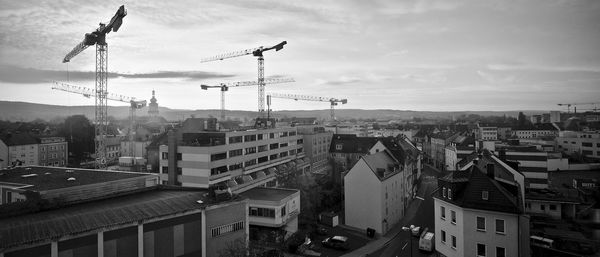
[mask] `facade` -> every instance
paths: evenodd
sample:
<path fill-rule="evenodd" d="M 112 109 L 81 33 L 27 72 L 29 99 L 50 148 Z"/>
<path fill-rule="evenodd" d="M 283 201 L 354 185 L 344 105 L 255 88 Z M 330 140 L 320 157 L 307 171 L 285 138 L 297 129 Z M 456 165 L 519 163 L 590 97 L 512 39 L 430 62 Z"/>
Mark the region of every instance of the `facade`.
<path fill-rule="evenodd" d="M 398 222 L 404 215 L 407 198 L 406 177 L 406 172 L 400 169 L 400 164 L 397 162 L 389 151 L 382 151 L 361 157 L 357 163 L 350 170 L 344 177 L 344 196 L 345 224 L 360 229 L 364 231 L 368 228 L 374 229 L 378 234 L 384 234 Z"/>
<path fill-rule="evenodd" d="M 526 192 L 525 207 L 525 211 L 531 215 L 546 217 L 559 220 L 564 219 L 574 219 L 578 210 L 578 206 L 583 203 L 580 193 L 575 189 L 559 188 L 554 188 L 550 189 L 539 190 L 535 189 L 530 189 Z"/>
<path fill-rule="evenodd" d="M 561 122 L 560 111 L 550 111 L 550 122 L 552 123 Z"/>
<path fill-rule="evenodd" d="M 519 181 L 521 175 L 491 155 L 488 151 L 484 151 L 482 158 L 477 160 L 467 168 L 455 171 L 446 176 L 438 179 L 439 190 L 434 197 L 435 241 L 435 249 L 442 256 L 529 256 L 529 217 L 523 213 L 523 202 L 522 191 L 524 187 Z"/>
<path fill-rule="evenodd" d="M 585 132 L 567 131 L 563 131 L 556 139 L 556 150 L 570 154 L 578 153 L 584 156 L 594 158 L 600 158 L 600 133 L 596 132 Z"/>
<path fill-rule="evenodd" d="M 68 161 L 68 145 L 64 137 L 43 137 L 38 139 L 40 143 L 38 147 L 39 151 L 39 165 L 44 166 L 54 166 L 63 167 L 67 165 Z"/>
<path fill-rule="evenodd" d="M 274 188 L 256 187 L 240 194 L 248 199 L 248 210 L 250 230 L 249 238 L 253 241 L 279 243 L 286 239 L 298 230 L 298 218 L 300 211 L 300 191 L 294 189 Z"/>
<path fill-rule="evenodd" d="M 446 163 L 445 159 L 446 153 L 446 146 L 455 140 L 460 134 L 455 132 L 450 131 L 441 132 L 437 133 L 431 135 L 430 142 L 430 149 L 431 153 L 430 153 L 432 165 L 439 169 L 446 169 Z"/>
<path fill-rule="evenodd" d="M 155 97 L 155 92 L 156 91 L 152 90 L 152 99 L 151 97 L 150 102 L 148 105 L 148 115 L 150 118 L 149 122 L 158 122 L 159 120 L 159 113 L 157 100 Z"/>
<path fill-rule="evenodd" d="M 476 136 L 477 140 L 490 141 L 494 141 L 498 140 L 498 127 L 494 126 L 485 125 L 481 124 L 477 124 L 478 132 Z"/>
<path fill-rule="evenodd" d="M 185 122 L 189 124 L 194 122 L 208 124 L 203 130 L 189 129 L 186 124 L 179 130 L 169 132 L 168 143 L 159 146 L 159 159 L 161 181 L 167 184 L 202 188 L 217 187 L 225 190 L 229 188 L 232 192 L 242 192 L 258 186 L 275 186 L 277 174 L 300 171 L 301 172 L 310 169 L 310 163 L 304 160 L 305 155 L 302 136 L 298 135 L 295 127 L 239 130 L 235 131 L 218 131 L 215 126 L 209 126 L 213 121 L 216 125 L 216 119 L 189 119 Z"/>
<path fill-rule="evenodd" d="M 329 157 L 329 149 L 333 133 L 330 131 L 326 131 L 324 127 L 315 125 L 310 125 L 306 126 L 297 126 L 298 134 L 302 135 L 304 150 L 311 165 L 311 173 L 327 174 L 329 170 L 328 155 Z"/>
<path fill-rule="evenodd" d="M 526 187 L 535 188 L 547 188 L 549 183 L 548 180 L 548 175 L 550 171 L 569 170 L 569 165 L 568 158 L 564 158 L 560 153 L 554 153 L 541 151 L 536 149 L 535 146 L 514 146 L 510 147 L 502 147 L 500 151 L 504 158 L 509 161 L 519 162 L 519 171 L 525 175 L 526 181 Z"/>
<path fill-rule="evenodd" d="M 342 174 L 346 172 L 363 156 L 369 153 L 369 150 L 382 138 L 366 137 L 359 137 L 355 135 L 347 134 L 334 134 L 332 138 L 329 150 L 330 159 L 335 163 L 332 172 L 333 182 L 342 184 L 343 179 Z"/>
<path fill-rule="evenodd" d="M 138 157 L 147 158 L 148 153 L 147 152 L 147 147 L 150 145 L 151 141 L 134 141 L 133 144 L 133 152 L 131 152 L 131 150 L 130 146 L 131 142 L 127 140 L 128 141 L 121 141 L 120 151 L 121 150 L 120 156 Z"/>
<path fill-rule="evenodd" d="M 110 136 L 112 137 L 107 137 L 106 136 L 105 141 L 107 156 L 107 162 L 112 163 L 110 162 L 114 163 L 118 161 L 118 159 L 121 155 L 121 141 L 123 138 L 119 136 Z"/>

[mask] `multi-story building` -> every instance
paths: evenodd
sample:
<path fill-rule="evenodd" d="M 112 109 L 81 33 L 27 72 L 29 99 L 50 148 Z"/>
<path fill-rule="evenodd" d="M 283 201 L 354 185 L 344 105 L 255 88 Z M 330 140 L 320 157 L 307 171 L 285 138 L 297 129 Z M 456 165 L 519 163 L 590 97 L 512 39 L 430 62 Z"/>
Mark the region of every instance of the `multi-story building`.
<path fill-rule="evenodd" d="M 120 136 L 107 136 L 104 141 L 106 149 L 106 152 L 107 162 L 111 163 L 115 163 L 118 162 L 118 159 L 121 155 L 121 142 L 124 138 Z"/>
<path fill-rule="evenodd" d="M 391 228 L 404 216 L 406 204 L 405 203 L 410 195 L 407 196 L 408 189 L 406 188 L 407 172 L 402 169 L 391 153 L 387 150 L 383 150 L 369 155 L 362 156 L 359 160 L 344 177 L 344 196 L 345 224 L 362 230 L 373 229 L 380 234 L 385 234 Z"/>
<path fill-rule="evenodd" d="M 537 188 L 547 188 L 549 183 L 548 178 L 549 172 L 552 171 L 569 170 L 569 165 L 568 158 L 563 158 L 562 154 L 538 150 L 535 146 L 501 146 L 499 149 L 500 156 L 504 159 L 510 161 L 518 162 L 518 169 L 525 175 L 526 187 Z"/>
<path fill-rule="evenodd" d="M 445 169 L 446 161 L 445 162 L 446 150 L 446 146 L 461 134 L 456 132 L 450 131 L 445 131 L 437 133 L 431 135 L 430 140 L 430 151 L 431 161 L 434 166 L 439 169 Z"/>
<path fill-rule="evenodd" d="M 19 165 L 39 165 L 39 143 L 36 138 L 26 133 L 11 133 L 0 136 L 0 168 L 4 168 Z"/>
<path fill-rule="evenodd" d="M 446 171 L 451 171 L 456 170 L 458 164 L 462 159 L 476 151 L 476 143 L 474 137 L 470 136 L 460 135 L 451 142 L 446 146 L 445 151 L 445 163 Z"/>
<path fill-rule="evenodd" d="M 298 230 L 298 218 L 300 211 L 300 191 L 295 189 L 257 187 L 246 191 L 240 194 L 241 195 L 248 198 L 248 208 L 250 231 L 250 240 L 255 241 L 262 241 L 258 244 L 267 242 L 272 243 L 281 243 Z"/>
<path fill-rule="evenodd" d="M 540 138 L 545 137 L 555 137 L 559 135 L 558 127 L 551 123 L 543 123 L 541 124 L 537 124 L 533 127 L 525 129 L 513 129 L 511 133 L 513 138 L 522 139 Z"/>
<path fill-rule="evenodd" d="M 550 111 L 550 122 L 552 123 L 561 122 L 561 118 L 560 111 Z"/>
<path fill-rule="evenodd" d="M 529 256 L 529 217 L 524 214 L 524 197 L 523 175 L 504 163 L 487 151 L 483 151 L 479 158 L 474 160 L 462 170 L 457 170 L 437 180 L 439 189 L 434 197 L 435 241 L 435 249 L 442 256 Z"/>
<path fill-rule="evenodd" d="M 40 137 L 39 140 L 39 165 L 44 166 L 55 166 L 64 167 L 68 162 L 68 144 L 64 137 Z"/>
<path fill-rule="evenodd" d="M 556 148 L 558 151 L 565 152 L 568 154 L 573 154 L 577 153 L 587 157 L 596 158 L 600 158 L 600 133 L 595 132 L 562 131 L 556 139 Z"/>
<path fill-rule="evenodd" d="M 237 241 L 243 246 L 247 244 L 248 230 L 248 200 L 234 195 L 226 199 L 219 200 L 211 196 L 208 190 L 181 188 L 176 189 L 157 185 L 158 175 L 114 172 L 95 170 L 90 172 L 98 174 L 90 178 L 85 170 L 74 170 L 68 173 L 67 169 L 44 167 L 25 167 L 10 170 L 26 175 L 19 180 L 29 180 L 34 188 L 62 185 L 67 192 L 57 195 L 61 198 L 77 191 L 77 199 L 40 205 L 34 198 L 25 203 L 21 202 L 12 203 L 14 214 L 8 215 L 4 214 L 0 220 L 0 256 L 8 257 L 19 256 L 179 256 L 217 256 Z M 58 188 L 51 191 L 58 192 L 62 188 Z M 84 192 L 94 192 L 89 196 Z M 38 206 L 34 210 L 29 206 Z M 31 197 L 36 194 L 28 193 Z"/>
<path fill-rule="evenodd" d="M 171 185 L 179 185 L 192 187 L 207 188 L 214 186 L 223 189 L 228 188 L 234 192 L 242 192 L 258 186 L 276 186 L 276 174 L 285 174 L 298 171 L 302 172 L 310 169 L 310 163 L 304 160 L 305 155 L 302 136 L 298 134 L 295 127 L 270 128 L 258 129 L 240 129 L 236 131 L 219 130 L 216 125 L 216 119 L 188 119 L 179 130 L 169 132 L 168 143 L 159 146 L 160 164 L 160 174 L 162 182 Z"/>
<path fill-rule="evenodd" d="M 334 134 L 332 138 L 329 150 L 329 156 L 333 163 L 332 172 L 331 176 L 333 181 L 340 184 L 343 182 L 343 174 L 353 167 L 356 162 L 363 156 L 369 153 L 369 150 L 382 138 L 366 137 L 359 137 L 353 134 Z"/>
<path fill-rule="evenodd" d="M 297 126 L 298 134 L 302 135 L 303 139 L 302 141 L 306 155 L 311 165 L 311 173 L 328 174 L 329 170 L 328 158 L 331 141 L 333 134 L 331 131 L 326 131 L 323 126 L 313 125 L 306 125 L 304 126 Z"/>
<path fill-rule="evenodd" d="M 478 133 L 476 134 L 476 138 L 477 140 L 490 141 L 494 141 L 498 140 L 498 127 L 496 126 L 481 124 L 478 123 L 477 125 L 478 131 L 477 129 Z"/>
<path fill-rule="evenodd" d="M 512 137 L 512 128 L 508 126 L 499 126 L 497 129 L 497 136 L 499 140 L 506 140 Z"/>

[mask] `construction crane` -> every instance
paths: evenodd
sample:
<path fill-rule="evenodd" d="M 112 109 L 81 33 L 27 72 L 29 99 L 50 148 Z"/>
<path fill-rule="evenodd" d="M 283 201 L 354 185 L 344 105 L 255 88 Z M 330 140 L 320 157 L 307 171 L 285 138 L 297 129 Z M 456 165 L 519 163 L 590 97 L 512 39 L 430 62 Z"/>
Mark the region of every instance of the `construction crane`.
<path fill-rule="evenodd" d="M 129 121 L 129 150 L 133 157 L 135 157 L 134 137 L 133 132 L 135 128 L 134 124 L 136 120 L 136 110 L 143 108 L 147 105 L 147 100 L 138 100 L 134 97 L 125 96 L 111 93 L 105 91 L 105 97 L 107 100 L 111 100 L 130 104 Z M 85 97 L 89 98 L 96 95 L 96 91 L 90 88 L 72 85 L 64 83 L 54 81 L 54 86 L 52 86 L 52 89 L 83 95 Z"/>
<path fill-rule="evenodd" d="M 267 96 L 267 101 L 270 105 L 271 100 L 270 99 L 271 97 L 276 98 L 292 99 L 298 101 L 298 100 L 311 101 L 330 102 L 330 111 L 331 121 L 335 120 L 335 116 L 334 107 L 338 105 L 338 103 L 346 104 L 347 103 L 347 99 L 340 99 L 324 97 L 309 96 L 303 95 L 287 94 L 271 93 L 271 94 Z"/>
<path fill-rule="evenodd" d="M 561 106 L 567 106 L 568 112 L 569 114 L 570 112 L 570 108 L 571 106 L 582 105 L 595 105 L 593 106 L 600 104 L 600 102 L 595 102 L 597 103 L 560 103 L 556 105 Z M 578 108 L 574 107 L 575 109 L 575 114 Z M 596 109 L 596 108 L 597 107 L 593 108 Z"/>
<path fill-rule="evenodd" d="M 287 42 L 282 40 L 282 42 L 273 46 L 269 47 L 264 47 L 262 46 L 255 48 L 234 52 L 218 55 L 212 57 L 201 59 L 200 63 L 201 62 L 207 62 L 227 59 L 251 54 L 256 57 L 258 57 L 258 78 L 257 82 L 258 86 L 258 111 L 260 117 L 264 117 L 265 111 L 265 96 L 264 89 L 265 85 L 264 72 L 264 61 L 263 52 L 265 52 L 274 49 L 277 51 L 281 50 Z"/>
<path fill-rule="evenodd" d="M 228 91 L 229 87 L 251 86 L 258 85 L 258 81 L 242 81 L 244 82 L 239 82 L 221 83 L 217 85 L 201 85 L 201 89 L 206 90 L 209 88 L 221 88 L 221 120 L 225 120 L 225 92 Z M 280 83 L 295 82 L 294 78 L 268 78 L 264 80 L 264 84 L 275 84 Z"/>
<path fill-rule="evenodd" d="M 94 94 L 95 98 L 95 132 L 96 138 L 95 142 L 96 162 L 96 168 L 101 169 L 106 167 L 106 146 L 104 141 L 106 136 L 106 130 L 108 122 L 107 107 L 107 69 L 108 47 L 106 41 L 106 34 L 112 31 L 117 32 L 122 24 L 123 19 L 127 14 L 126 10 L 122 4 L 119 8 L 108 24 L 100 23 L 98 28 L 93 32 L 85 34 L 83 41 L 76 45 L 63 59 L 63 64 L 68 62 L 88 47 L 92 45 L 96 45 L 96 55 L 95 88 Z"/>

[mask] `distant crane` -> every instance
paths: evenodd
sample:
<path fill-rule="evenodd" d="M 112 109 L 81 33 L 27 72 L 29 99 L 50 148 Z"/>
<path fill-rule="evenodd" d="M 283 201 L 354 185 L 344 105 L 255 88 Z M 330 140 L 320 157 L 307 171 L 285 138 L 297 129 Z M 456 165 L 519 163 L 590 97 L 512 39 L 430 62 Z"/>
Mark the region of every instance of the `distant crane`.
<path fill-rule="evenodd" d="M 282 42 L 273 46 L 269 47 L 265 47 L 261 46 L 256 48 L 248 49 L 240 51 L 228 53 L 202 59 L 200 62 L 207 62 L 227 59 L 251 54 L 254 56 L 258 57 L 258 78 L 257 82 L 258 86 L 258 108 L 259 116 L 264 117 L 265 111 L 265 96 L 264 89 L 265 85 L 264 72 L 264 63 L 263 52 L 268 51 L 274 49 L 277 51 L 281 50 L 287 42 L 283 40 Z"/>
<path fill-rule="evenodd" d="M 106 41 L 106 34 L 112 31 L 117 32 L 122 24 L 124 18 L 127 14 L 126 10 L 122 4 L 119 8 L 108 24 L 100 23 L 98 28 L 93 32 L 85 34 L 83 41 L 76 45 L 63 59 L 63 63 L 68 62 L 88 47 L 92 45 L 96 45 L 96 69 L 95 73 L 96 77 L 94 96 L 95 94 L 95 132 L 96 138 L 95 142 L 96 162 L 95 168 L 101 169 L 106 167 L 106 146 L 104 141 L 106 136 L 106 128 L 108 123 L 107 106 L 107 67 L 108 47 Z"/>
<path fill-rule="evenodd" d="M 225 93 L 229 87 L 250 86 L 258 85 L 258 81 L 242 81 L 244 82 L 239 82 L 221 83 L 217 85 L 201 85 L 201 89 L 206 90 L 209 88 L 221 88 L 221 120 L 225 120 Z M 280 83 L 295 82 L 294 78 L 268 78 L 264 80 L 264 84 L 275 84 Z"/>
<path fill-rule="evenodd" d="M 570 112 L 570 108 L 571 106 L 582 105 L 595 105 L 593 106 L 600 104 L 600 102 L 595 102 L 597 103 L 560 103 L 556 105 L 561 106 L 567 106 L 568 112 L 569 114 Z M 577 109 L 575 106 L 575 114 Z M 595 106 L 594 109 L 597 109 Z"/>
<path fill-rule="evenodd" d="M 287 94 L 271 93 L 271 94 L 267 96 L 267 100 L 270 105 L 270 97 L 277 98 L 292 99 L 298 101 L 298 100 L 311 101 L 330 102 L 330 111 L 331 121 L 335 120 L 335 116 L 334 107 L 338 105 L 338 103 L 346 104 L 347 103 L 347 99 L 340 99 L 324 97 L 309 96 L 303 95 Z"/>
<path fill-rule="evenodd" d="M 148 104 L 146 100 L 142 100 L 140 101 L 135 98 L 116 94 L 109 93 L 105 91 L 105 99 L 110 100 L 117 101 L 131 104 L 130 105 L 129 120 L 129 142 L 130 140 L 129 148 L 131 155 L 135 156 L 134 138 L 133 133 L 134 129 L 135 129 L 134 125 L 136 118 L 136 110 L 144 107 Z M 92 96 L 96 95 L 96 91 L 90 88 L 71 85 L 64 83 L 58 82 L 54 82 L 55 86 L 52 86 L 52 89 L 83 95 L 85 97 L 89 98 Z"/>

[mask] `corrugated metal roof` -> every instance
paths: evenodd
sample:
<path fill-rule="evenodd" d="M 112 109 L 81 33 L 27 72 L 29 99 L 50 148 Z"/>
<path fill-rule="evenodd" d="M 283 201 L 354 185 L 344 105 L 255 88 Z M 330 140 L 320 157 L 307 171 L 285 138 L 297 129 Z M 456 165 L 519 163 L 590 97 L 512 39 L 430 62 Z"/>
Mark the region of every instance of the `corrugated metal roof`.
<path fill-rule="evenodd" d="M 0 219 L 0 248 L 7 248 L 24 244 L 37 242 L 69 235 L 82 233 L 163 216 L 176 214 L 199 209 L 210 204 L 206 190 L 179 190 L 158 189 L 125 196 L 87 203 L 74 205 L 68 207 L 19 216 Z M 203 204 L 196 203 L 201 199 Z"/>

